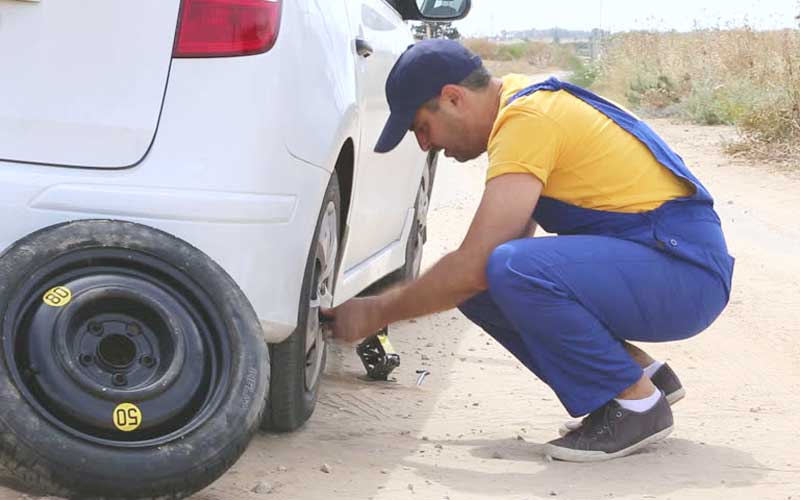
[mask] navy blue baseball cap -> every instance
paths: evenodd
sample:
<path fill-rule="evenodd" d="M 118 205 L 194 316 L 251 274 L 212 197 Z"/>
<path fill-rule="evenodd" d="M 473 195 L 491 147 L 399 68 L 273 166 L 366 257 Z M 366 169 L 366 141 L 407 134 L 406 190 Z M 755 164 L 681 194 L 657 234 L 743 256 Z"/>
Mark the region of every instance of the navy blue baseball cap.
<path fill-rule="evenodd" d="M 431 99 L 440 95 L 442 88 L 448 84 L 457 84 L 464 80 L 467 76 L 482 65 L 481 58 L 473 54 L 459 43 L 451 40 L 434 39 L 421 41 L 408 47 L 395 64 L 389 74 L 386 84 L 386 95 L 390 110 L 390 115 L 374 149 L 377 153 L 386 153 L 395 148 L 402 140 L 412 125 L 417 111 L 422 105 Z"/>

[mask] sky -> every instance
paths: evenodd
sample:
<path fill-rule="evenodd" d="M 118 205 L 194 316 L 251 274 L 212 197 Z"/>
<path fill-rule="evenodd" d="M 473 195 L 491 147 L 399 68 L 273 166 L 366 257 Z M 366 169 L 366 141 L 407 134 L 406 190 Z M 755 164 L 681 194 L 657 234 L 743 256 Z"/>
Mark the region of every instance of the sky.
<path fill-rule="evenodd" d="M 559 0 L 555 2 L 539 0 L 472 0 L 472 10 L 466 18 L 454 24 L 464 36 L 484 36 L 498 33 L 502 30 L 543 29 L 555 27 L 580 30 L 596 28 L 612 31 L 623 31 L 635 29 L 687 31 L 695 28 L 734 27 L 746 24 L 755 29 L 772 29 L 798 26 L 798 21 L 793 18 L 800 12 L 799 0 L 664 0 L 656 2 L 645 0 Z"/>

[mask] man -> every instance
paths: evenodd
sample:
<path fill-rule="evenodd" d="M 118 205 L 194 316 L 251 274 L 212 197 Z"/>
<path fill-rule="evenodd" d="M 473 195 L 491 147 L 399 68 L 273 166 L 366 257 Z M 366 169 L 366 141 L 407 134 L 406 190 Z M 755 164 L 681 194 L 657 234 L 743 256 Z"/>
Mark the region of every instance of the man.
<path fill-rule="evenodd" d="M 324 313 L 332 317 L 333 336 L 354 342 L 390 323 L 456 307 L 490 334 L 554 390 L 572 417 L 588 416 L 562 429 L 563 436 L 545 444 L 545 453 L 558 460 L 591 461 L 621 457 L 668 435 L 674 426 L 670 405 L 685 393 L 673 371 L 625 341 L 663 342 L 688 338 L 705 329 L 721 313 L 729 298 L 733 266 L 710 195 L 679 158 L 650 128 L 622 108 L 587 91 L 553 78 L 534 85 L 521 75 L 491 78 L 479 59 L 454 41 L 430 40 L 414 44 L 398 59 L 385 84 L 391 113 L 375 150 L 388 153 L 411 129 L 423 151 L 439 150 L 463 163 L 488 150 L 489 164 L 484 195 L 461 247 L 443 257 L 421 277 L 378 296 L 354 299 Z M 537 223 L 557 237 L 532 238 Z"/>

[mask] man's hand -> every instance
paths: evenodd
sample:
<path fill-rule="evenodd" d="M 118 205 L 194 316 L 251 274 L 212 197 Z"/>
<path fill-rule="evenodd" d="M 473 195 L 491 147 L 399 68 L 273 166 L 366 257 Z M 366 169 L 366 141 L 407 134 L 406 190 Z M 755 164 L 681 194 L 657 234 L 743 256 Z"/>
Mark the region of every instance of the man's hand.
<path fill-rule="evenodd" d="M 351 343 L 357 342 L 376 333 L 387 324 L 382 317 L 377 297 L 353 298 L 333 309 L 325 309 L 321 310 L 322 315 L 330 321 L 329 326 L 333 339 Z"/>

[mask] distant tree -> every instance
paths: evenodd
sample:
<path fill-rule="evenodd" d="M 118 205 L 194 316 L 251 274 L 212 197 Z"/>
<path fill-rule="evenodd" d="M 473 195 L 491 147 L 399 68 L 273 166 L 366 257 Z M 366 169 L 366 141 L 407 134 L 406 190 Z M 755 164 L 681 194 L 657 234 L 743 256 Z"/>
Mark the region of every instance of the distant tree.
<path fill-rule="evenodd" d="M 553 29 L 553 35 L 552 40 L 554 44 L 559 44 L 561 40 L 559 27 L 558 29 L 557 27 Z"/>
<path fill-rule="evenodd" d="M 460 33 L 456 27 L 452 26 L 452 22 L 423 22 L 413 28 L 415 38 L 419 39 L 432 38 L 445 38 L 455 40 L 460 39 L 461 37 Z"/>

